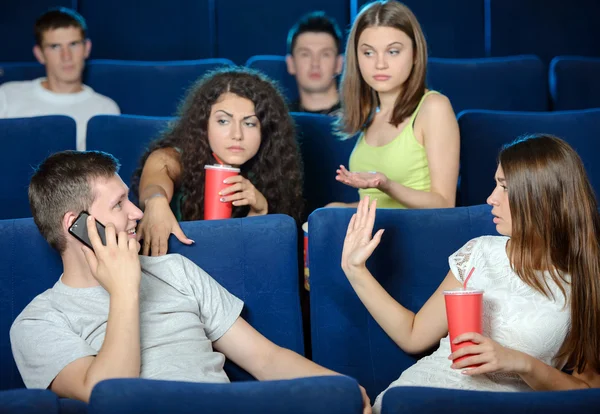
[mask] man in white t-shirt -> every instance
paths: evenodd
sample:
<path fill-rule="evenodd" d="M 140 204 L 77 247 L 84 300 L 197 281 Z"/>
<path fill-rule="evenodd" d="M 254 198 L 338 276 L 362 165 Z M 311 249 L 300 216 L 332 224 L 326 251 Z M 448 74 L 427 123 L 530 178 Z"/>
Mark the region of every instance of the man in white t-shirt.
<path fill-rule="evenodd" d="M 110 378 L 137 377 L 164 380 L 221 383 L 230 382 L 223 369 L 225 356 L 259 380 L 271 380 L 337 374 L 293 352 L 274 344 L 248 324 L 240 315 L 243 305 L 242 301 L 230 293 L 190 260 L 175 254 L 157 257 L 138 256 L 139 244 L 136 239 L 136 224 L 144 214 L 128 198 L 128 189 L 118 174 L 118 162 L 111 155 L 98 151 L 64 151 L 52 155 L 39 165 L 30 182 L 29 198 L 34 220 L 43 236 L 61 255 L 63 272 L 54 287 L 37 296 L 16 319 L 10 330 L 11 346 L 17 366 L 27 387 L 49 389 L 60 396 L 88 401 L 95 383 Z M 86 221 L 93 251 L 68 232 L 82 210 L 92 214 Z M 102 243 L 93 218 L 105 224 L 106 246 Z M 372 412 L 366 392 L 362 389 L 364 414 Z"/>
<path fill-rule="evenodd" d="M 119 108 L 113 100 L 97 93 L 82 83 L 82 75 L 85 65 L 85 61 L 91 52 L 91 42 L 86 37 L 86 24 L 82 16 L 68 8 L 58 8 L 47 12 L 37 20 L 34 28 L 36 41 L 33 51 L 36 58 L 46 69 L 46 78 L 40 78 L 32 81 L 10 82 L 0 85 L 0 118 L 12 118 L 48 115 L 68 115 L 75 119 L 77 126 L 77 135 L 76 148 L 83 151 L 86 146 L 86 130 L 88 119 L 99 114 L 120 114 Z"/>

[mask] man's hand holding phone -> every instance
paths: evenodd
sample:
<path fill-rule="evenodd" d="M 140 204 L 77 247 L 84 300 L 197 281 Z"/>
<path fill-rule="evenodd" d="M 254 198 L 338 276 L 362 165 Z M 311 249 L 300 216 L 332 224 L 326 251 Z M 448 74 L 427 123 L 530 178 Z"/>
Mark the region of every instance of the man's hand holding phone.
<path fill-rule="evenodd" d="M 85 246 L 81 247 L 93 275 L 111 296 L 121 294 L 130 295 L 139 293 L 141 270 L 138 254 L 139 250 L 139 244 L 135 238 L 130 238 L 124 230 L 117 235 L 113 224 L 109 223 L 105 227 L 106 241 L 106 246 L 102 244 L 93 216 L 87 216 L 87 232 L 94 251 Z"/>

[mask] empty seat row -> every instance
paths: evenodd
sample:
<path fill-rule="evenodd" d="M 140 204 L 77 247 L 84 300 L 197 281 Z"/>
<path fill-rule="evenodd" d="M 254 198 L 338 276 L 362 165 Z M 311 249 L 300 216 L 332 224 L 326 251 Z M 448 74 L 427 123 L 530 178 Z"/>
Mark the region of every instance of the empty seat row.
<path fill-rule="evenodd" d="M 187 247 L 171 237 L 169 251 L 184 255 L 204 269 L 226 288 L 245 302 L 243 315 L 258 331 L 277 344 L 304 355 L 297 269 L 297 228 L 292 219 L 283 214 L 221 221 L 182 222 L 182 229 L 197 242 Z M 341 251 L 348 223 L 353 212 L 348 209 L 318 209 L 309 218 L 311 293 L 310 316 L 312 359 L 319 364 L 356 379 L 364 387 L 372 400 L 421 355 L 407 355 L 391 340 L 369 314 L 354 292 L 340 266 Z M 290 382 L 255 383 L 238 367 L 227 360 L 226 372 L 234 384 L 195 384 L 131 379 L 107 381 L 93 391 L 88 413 L 124 412 L 137 413 L 182 412 L 273 413 L 277 412 L 360 413 L 360 398 L 354 380 L 313 379 Z M 386 234 L 368 265 L 383 287 L 397 300 L 413 311 L 418 310 L 435 290 L 447 272 L 447 257 L 473 237 L 496 234 L 489 206 L 474 206 L 466 208 L 417 210 L 380 210 L 374 226 L 386 229 Z M 13 320 L 32 298 L 54 284 L 61 272 L 61 260 L 40 235 L 32 218 L 0 221 L 0 320 L 0 390 L 22 388 L 23 384 L 12 358 L 8 332 Z M 582 412 L 592 412 L 598 405 L 600 390 L 507 393 L 452 391 L 423 387 L 418 390 L 402 388 L 384 397 L 383 413 L 438 412 L 453 407 L 452 412 L 490 412 L 545 413 L 550 400 L 555 413 L 576 407 Z M 29 408 L 59 413 L 61 407 L 72 406 L 70 412 L 81 412 L 81 405 L 69 400 L 58 401 L 50 392 L 0 391 L 0 409 L 9 412 L 3 404 L 10 399 L 14 406 L 27 400 Z M 424 245 L 438 253 L 434 256 L 422 254 Z M 417 392 L 420 398 L 410 398 L 411 392 Z"/>
<path fill-rule="evenodd" d="M 428 66 L 428 84 L 430 88 L 440 91 L 449 97 L 456 113 L 468 109 L 534 111 L 578 109 L 600 107 L 600 77 L 596 76 L 600 63 L 600 58 L 557 57 L 551 63 L 549 75 L 541 60 L 535 56 L 514 56 L 503 58 L 457 59 L 430 58 Z M 205 59 L 196 61 L 142 62 L 103 60 L 93 60 L 88 62 L 83 81 L 98 92 L 115 100 L 124 114 L 155 116 L 171 116 L 175 114 L 179 103 L 196 80 L 207 72 L 234 63 L 226 59 Z M 253 57 L 246 62 L 246 66 L 259 70 L 278 82 L 289 102 L 295 101 L 298 95 L 295 78 L 287 73 L 284 56 L 262 55 Z M 44 69 L 41 65 L 32 63 L 0 63 L 0 83 L 11 81 L 32 79 L 44 76 Z M 550 106 L 548 97 L 549 86 L 552 99 Z"/>
<path fill-rule="evenodd" d="M 157 60 L 173 60 L 224 57 L 241 64 L 251 56 L 260 53 L 280 55 L 286 53 L 286 39 L 288 30 L 302 14 L 315 10 L 322 10 L 337 20 L 341 28 L 347 29 L 360 8 L 371 0 L 309 0 L 290 2 L 274 0 L 254 0 L 249 7 L 247 0 L 179 0 L 174 8 L 167 0 L 146 0 L 140 10 L 137 0 L 107 0 L 100 2 L 92 0 L 29 0 L 25 9 L 16 2 L 4 2 L 0 9 L 0 13 L 4 18 L 0 27 L 0 38 L 8 39 L 0 50 L 0 61 L 18 61 L 31 60 L 32 30 L 35 19 L 49 7 L 60 5 L 77 9 L 87 20 L 90 37 L 93 41 L 92 58 L 110 59 Z M 592 0 L 571 0 L 567 9 L 562 0 L 460 0 L 441 2 L 437 0 L 404 0 L 418 18 L 426 35 L 432 57 L 463 58 L 534 54 L 541 56 L 547 64 L 553 56 L 564 54 L 592 56 L 600 56 L 600 30 L 593 17 L 600 13 L 600 4 Z"/>

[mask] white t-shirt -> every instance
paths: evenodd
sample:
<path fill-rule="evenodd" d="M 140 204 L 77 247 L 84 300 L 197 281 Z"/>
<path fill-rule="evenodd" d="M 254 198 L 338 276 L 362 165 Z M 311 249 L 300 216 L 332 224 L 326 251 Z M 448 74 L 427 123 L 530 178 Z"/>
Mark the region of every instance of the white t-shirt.
<path fill-rule="evenodd" d="M 46 78 L 40 78 L 30 81 L 8 82 L 0 86 L 0 118 L 14 118 L 50 115 L 66 115 L 72 117 L 77 123 L 77 135 L 76 146 L 77 150 L 86 150 L 86 129 L 88 120 L 95 115 L 106 114 L 120 114 L 120 110 L 117 104 L 111 99 L 97 93 L 90 87 L 82 84 L 82 91 L 75 93 L 67 93 L 63 94 L 52 92 L 43 87 L 41 83 Z"/>

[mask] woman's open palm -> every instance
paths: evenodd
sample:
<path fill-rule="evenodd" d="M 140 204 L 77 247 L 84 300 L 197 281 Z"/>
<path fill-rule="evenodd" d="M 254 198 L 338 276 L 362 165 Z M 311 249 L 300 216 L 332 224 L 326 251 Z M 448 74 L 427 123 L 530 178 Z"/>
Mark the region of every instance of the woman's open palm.
<path fill-rule="evenodd" d="M 365 196 L 358 204 L 357 211 L 352 217 L 348 226 L 347 233 L 344 242 L 342 257 L 342 268 L 346 274 L 364 268 L 367 260 L 371 255 L 380 242 L 384 230 L 382 229 L 372 236 L 376 212 L 376 199 L 369 204 L 369 197 Z"/>

